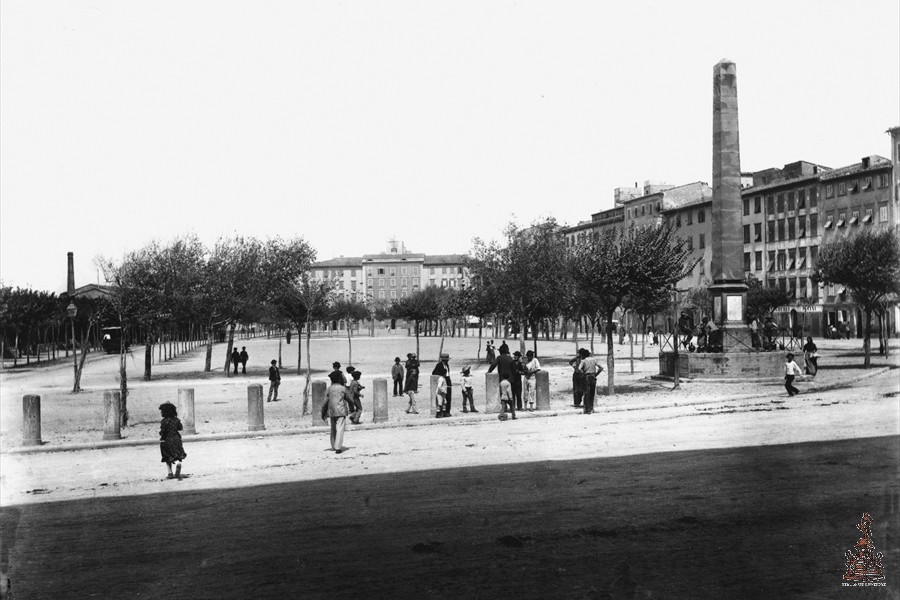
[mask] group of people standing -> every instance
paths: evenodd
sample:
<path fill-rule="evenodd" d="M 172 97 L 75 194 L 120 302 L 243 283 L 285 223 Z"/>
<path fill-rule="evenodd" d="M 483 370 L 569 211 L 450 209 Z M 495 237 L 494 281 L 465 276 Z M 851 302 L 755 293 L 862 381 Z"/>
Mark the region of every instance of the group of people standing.
<path fill-rule="evenodd" d="M 233 364 L 233 374 L 238 374 L 238 366 L 241 365 L 242 369 L 242 374 L 246 374 L 246 365 L 249 359 L 249 356 L 246 350 L 246 347 L 242 347 L 240 353 L 235 346 L 230 356 L 231 363 Z"/>
<path fill-rule="evenodd" d="M 532 350 L 527 351 L 523 360 L 521 352 L 517 351 L 510 355 L 509 347 L 504 340 L 499 349 L 499 354 L 492 361 L 487 373 L 493 372 L 496 368 L 500 381 L 500 397 L 504 413 L 508 412 L 512 415 L 511 419 L 516 419 L 515 410 L 521 410 L 534 411 L 536 404 L 536 373 L 541 370 L 540 362 Z M 524 398 L 523 395 L 523 380 L 524 382 Z"/>
<path fill-rule="evenodd" d="M 569 362 L 573 369 L 573 385 L 574 407 L 583 407 L 583 414 L 592 414 L 594 410 L 594 403 L 596 392 L 597 377 L 604 370 L 600 363 L 600 356 L 593 356 L 589 350 L 581 348 Z"/>

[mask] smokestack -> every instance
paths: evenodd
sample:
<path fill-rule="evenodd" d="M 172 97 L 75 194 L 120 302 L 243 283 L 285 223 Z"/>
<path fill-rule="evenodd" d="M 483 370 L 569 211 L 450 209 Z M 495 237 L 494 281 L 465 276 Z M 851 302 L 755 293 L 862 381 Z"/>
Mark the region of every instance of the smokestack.
<path fill-rule="evenodd" d="M 75 289 L 74 266 L 74 256 L 73 252 L 67 252 L 68 265 L 67 288 L 67 294 L 71 297 L 74 293 Z"/>

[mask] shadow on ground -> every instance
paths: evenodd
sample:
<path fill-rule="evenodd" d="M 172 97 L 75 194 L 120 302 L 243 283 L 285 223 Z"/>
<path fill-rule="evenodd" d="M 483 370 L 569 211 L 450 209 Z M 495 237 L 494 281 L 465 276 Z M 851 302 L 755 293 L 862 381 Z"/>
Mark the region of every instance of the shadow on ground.
<path fill-rule="evenodd" d="M 1 511 L 3 551 L 18 599 L 71 597 L 298 598 L 655 598 L 840 597 L 845 552 L 858 540 L 856 525 L 865 511 L 874 517 L 874 544 L 884 557 L 888 597 L 898 592 L 898 437 L 826 442 L 396 473 L 259 486 L 4 507 Z M 364 460 L 358 448 L 333 460 Z M 186 482 L 161 482 L 174 488 Z"/>

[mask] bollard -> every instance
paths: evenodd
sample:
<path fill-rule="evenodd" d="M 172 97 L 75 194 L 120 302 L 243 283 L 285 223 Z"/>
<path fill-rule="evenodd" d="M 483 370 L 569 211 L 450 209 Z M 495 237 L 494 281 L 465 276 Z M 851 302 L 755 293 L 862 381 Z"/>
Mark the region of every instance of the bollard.
<path fill-rule="evenodd" d="M 40 395 L 25 395 L 23 398 L 23 445 L 41 445 L 41 420 L 40 399 Z"/>
<path fill-rule="evenodd" d="M 439 379 L 443 376 L 435 375 L 431 375 L 430 380 L 430 394 L 429 398 L 430 402 L 430 416 L 435 417 L 437 413 L 437 409 L 436 398 Z"/>
<path fill-rule="evenodd" d="M 311 381 L 312 397 L 311 416 L 313 426 L 322 425 L 321 413 L 322 407 L 326 401 L 327 381 Z"/>
<path fill-rule="evenodd" d="M 500 398 L 499 375 L 496 371 L 485 375 L 485 396 L 486 400 L 485 413 L 498 413 L 502 412 L 502 404 Z"/>
<path fill-rule="evenodd" d="M 549 372 L 542 370 L 535 374 L 536 379 L 535 383 L 536 387 L 536 410 L 550 410 L 550 397 L 549 376 Z"/>
<path fill-rule="evenodd" d="M 387 379 L 383 378 L 379 378 L 373 380 L 373 420 L 375 423 L 384 422 L 388 420 L 389 413 L 388 408 Z"/>
<path fill-rule="evenodd" d="M 104 401 L 104 440 L 114 440 L 121 439 L 121 414 L 120 391 L 116 390 L 108 390 L 103 393 Z"/>
<path fill-rule="evenodd" d="M 178 388 L 178 401 L 177 408 L 180 419 L 183 425 L 183 431 L 185 435 L 192 435 L 196 434 L 195 424 L 194 397 L 194 389 Z"/>
<path fill-rule="evenodd" d="M 259 384 L 248 385 L 248 431 L 258 431 L 265 430 L 264 419 L 263 392 L 263 386 Z"/>

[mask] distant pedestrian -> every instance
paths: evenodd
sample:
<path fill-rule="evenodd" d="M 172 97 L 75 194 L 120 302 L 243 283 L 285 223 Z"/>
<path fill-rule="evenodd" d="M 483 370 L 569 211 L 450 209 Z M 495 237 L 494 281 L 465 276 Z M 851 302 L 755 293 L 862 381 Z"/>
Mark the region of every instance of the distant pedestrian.
<path fill-rule="evenodd" d="M 759 328 L 759 320 L 755 317 L 751 320 L 750 324 L 751 344 L 754 349 L 760 349 Z"/>
<path fill-rule="evenodd" d="M 794 361 L 794 356 L 791 352 L 786 355 L 786 361 L 784 365 L 785 383 L 785 387 L 790 397 L 799 393 L 799 390 L 792 385 L 796 375 L 802 374 L 802 370 Z"/>
<path fill-rule="evenodd" d="M 331 384 L 326 393 L 326 401 L 322 407 L 321 418 L 327 422 L 330 418 L 331 427 L 330 440 L 332 449 L 338 454 L 344 452 L 343 439 L 346 423 L 346 418 L 349 413 L 349 406 L 353 401 L 346 387 L 341 382 L 342 374 L 338 371 L 334 371 L 329 374 Z"/>
<path fill-rule="evenodd" d="M 818 367 L 817 361 L 818 357 L 817 347 L 811 336 L 808 336 L 806 344 L 803 347 L 805 365 L 807 374 L 814 377 L 817 373 Z"/>
<path fill-rule="evenodd" d="M 277 361 L 273 359 L 269 368 L 269 376 L 270 386 L 267 398 L 267 402 L 278 401 L 278 392 L 281 379 L 279 370 L 277 366 Z"/>
<path fill-rule="evenodd" d="M 366 387 L 360 384 L 360 380 L 362 372 L 355 369 L 351 372 L 352 380 L 349 385 L 348 389 L 352 400 L 352 412 L 350 415 L 351 422 L 355 424 L 360 424 L 360 417 L 363 409 L 361 399 L 363 396 L 362 391 Z M 352 368 L 348 366 L 348 370 Z"/>
<path fill-rule="evenodd" d="M 241 360 L 240 353 L 235 346 L 231 354 L 231 361 L 233 365 L 233 373 L 236 374 L 238 373 L 238 366 Z"/>
<path fill-rule="evenodd" d="M 625 330 L 624 324 L 620 324 L 618 329 L 619 343 L 621 345 L 625 344 L 624 343 L 626 332 L 626 328 Z"/>
<path fill-rule="evenodd" d="M 339 380 L 341 384 L 346 387 L 347 385 L 347 379 L 341 370 L 341 363 L 336 361 L 332 365 L 333 370 L 332 373 L 336 373 L 340 376 Z"/>
<path fill-rule="evenodd" d="M 583 396 L 584 407 L 583 414 L 592 414 L 594 411 L 594 401 L 596 393 L 597 377 L 604 369 L 599 363 L 600 358 L 595 356 L 591 356 L 591 352 L 584 348 L 580 348 L 579 353 L 581 360 L 579 364 L 579 369 L 584 375 L 584 398 Z"/>
<path fill-rule="evenodd" d="M 416 398 L 418 390 L 418 361 L 414 359 L 415 354 L 408 354 L 405 386 L 405 390 L 409 397 L 409 402 L 406 414 L 418 414 L 416 402 Z"/>
<path fill-rule="evenodd" d="M 498 350 L 502 353 L 505 350 L 506 353 L 509 353 L 509 347 L 507 344 L 506 340 L 503 340 Z"/>
<path fill-rule="evenodd" d="M 535 410 L 536 396 L 536 373 L 541 370 L 541 365 L 539 361 L 532 350 L 526 352 L 525 370 L 524 374 L 525 380 L 525 400 L 527 403 L 527 410 L 532 413 Z"/>
<path fill-rule="evenodd" d="M 492 340 L 489 340 L 486 344 L 486 359 L 488 363 L 492 364 L 496 360 L 496 356 Z"/>
<path fill-rule="evenodd" d="M 167 402 L 159 406 L 162 418 L 160 426 L 160 443 L 161 461 L 166 463 L 168 471 L 167 479 L 181 478 L 182 461 L 187 456 L 183 448 L 181 435 L 179 431 L 183 429 L 181 421 L 177 416 L 177 408 L 172 404 Z M 174 475 L 172 467 L 174 463 L 175 467 Z"/>
<path fill-rule="evenodd" d="M 579 367 L 581 360 L 580 354 L 576 354 L 576 356 L 568 361 L 568 364 L 573 367 L 572 381 L 573 387 L 573 391 L 574 407 L 581 407 L 584 393 L 584 374 L 580 371 Z"/>
<path fill-rule="evenodd" d="M 246 350 L 246 347 L 242 347 L 240 354 L 240 362 L 242 366 L 242 374 L 246 374 L 246 367 L 249 357 L 249 356 Z"/>
<path fill-rule="evenodd" d="M 473 378 L 471 375 L 470 367 L 466 366 L 462 371 L 461 384 L 463 411 L 464 413 L 471 412 L 475 413 L 479 412 L 474 408 L 473 391 Z M 467 409 L 467 399 L 470 409 Z"/>
<path fill-rule="evenodd" d="M 391 371 L 393 382 L 393 396 L 396 397 L 403 395 L 404 383 L 404 370 L 399 357 L 395 357 Z"/>
<path fill-rule="evenodd" d="M 452 400 L 452 383 L 450 373 L 449 361 L 450 355 L 447 353 L 441 353 L 439 362 L 436 365 L 431 374 L 442 376 L 446 383 L 446 392 L 444 413 L 443 416 L 447 417 L 451 416 Z"/>
<path fill-rule="evenodd" d="M 503 413 L 510 412 L 512 419 L 516 419 L 516 407 L 512 395 L 512 387 L 507 375 L 503 374 L 502 373 L 500 381 L 500 396 L 503 412 Z"/>

